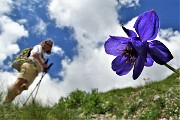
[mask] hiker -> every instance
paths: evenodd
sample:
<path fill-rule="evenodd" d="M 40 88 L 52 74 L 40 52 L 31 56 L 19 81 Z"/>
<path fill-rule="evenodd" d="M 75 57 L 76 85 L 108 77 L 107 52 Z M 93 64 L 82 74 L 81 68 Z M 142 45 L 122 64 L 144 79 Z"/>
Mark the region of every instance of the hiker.
<path fill-rule="evenodd" d="M 45 64 L 44 54 L 51 54 L 52 47 L 53 45 L 53 41 L 48 39 L 44 41 L 43 41 L 38 45 L 34 46 L 33 48 L 30 52 L 30 54 L 26 61 L 20 66 L 19 74 L 16 81 L 15 82 L 8 90 L 7 96 L 5 98 L 4 103 L 10 103 L 14 100 L 16 96 L 22 93 L 22 91 L 27 90 L 29 86 L 33 83 L 34 79 L 38 76 L 38 73 L 42 72 L 46 70 L 47 70 L 48 66 L 49 65 Z"/>

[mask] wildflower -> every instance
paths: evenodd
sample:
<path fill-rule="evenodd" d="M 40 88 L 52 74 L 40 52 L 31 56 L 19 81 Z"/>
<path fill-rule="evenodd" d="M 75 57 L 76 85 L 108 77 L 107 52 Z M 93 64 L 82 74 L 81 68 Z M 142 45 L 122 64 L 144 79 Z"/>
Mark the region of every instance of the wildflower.
<path fill-rule="evenodd" d="M 134 25 L 135 31 L 127 29 L 123 26 L 122 27 L 125 33 L 127 34 L 128 38 L 119 36 L 110 36 L 110 38 L 106 41 L 104 45 L 106 53 L 112 55 L 117 56 L 112 62 L 112 68 L 116 73 L 117 74 L 121 76 L 127 74 L 134 66 L 133 73 L 133 78 L 134 80 L 138 78 L 142 71 L 144 67 L 145 66 L 149 67 L 152 66 L 154 61 L 159 64 L 163 65 L 170 61 L 173 57 L 171 53 L 167 47 L 161 42 L 157 40 L 153 40 L 157 37 L 159 26 L 159 19 L 155 11 L 154 10 L 150 10 L 150 11 L 145 12 L 138 17 Z"/>

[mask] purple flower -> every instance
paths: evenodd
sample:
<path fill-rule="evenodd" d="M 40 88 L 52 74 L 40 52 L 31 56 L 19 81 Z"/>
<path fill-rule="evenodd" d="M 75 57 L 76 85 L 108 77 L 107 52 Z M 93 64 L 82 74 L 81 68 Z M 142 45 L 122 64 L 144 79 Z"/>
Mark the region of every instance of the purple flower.
<path fill-rule="evenodd" d="M 161 42 L 157 40 L 153 40 L 156 38 L 158 32 L 159 26 L 159 19 L 155 11 L 154 10 L 150 10 L 150 11 L 145 12 L 138 17 L 134 25 L 135 31 L 137 32 L 127 29 L 123 26 L 122 27 L 125 33 L 127 34 L 128 38 L 119 36 L 110 36 L 110 38 L 106 41 L 104 46 L 105 48 L 106 53 L 112 55 L 117 56 L 112 62 L 112 68 L 116 73 L 117 74 L 121 76 L 127 74 L 133 67 L 134 65 L 133 74 L 133 78 L 134 80 L 138 78 L 142 71 L 144 67 L 145 66 L 149 67 L 152 66 L 154 61 L 159 64 L 163 65 L 173 59 L 173 57 L 171 53 L 167 47 Z"/>

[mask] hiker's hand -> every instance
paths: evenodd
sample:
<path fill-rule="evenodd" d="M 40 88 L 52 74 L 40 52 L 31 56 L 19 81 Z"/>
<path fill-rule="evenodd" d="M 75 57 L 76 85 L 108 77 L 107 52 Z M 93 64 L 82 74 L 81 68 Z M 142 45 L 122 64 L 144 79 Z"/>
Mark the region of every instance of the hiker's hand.
<path fill-rule="evenodd" d="M 36 53 L 31 56 L 37 59 L 39 59 L 39 55 L 40 54 Z"/>
<path fill-rule="evenodd" d="M 38 60 L 41 65 L 44 69 L 46 69 L 48 65 L 43 62 L 42 59 L 41 57 L 40 59 L 40 54 L 38 53 L 36 53 L 31 56 Z"/>
<path fill-rule="evenodd" d="M 44 71 L 45 70 L 49 67 L 48 66 L 47 64 L 43 64 Z"/>
<path fill-rule="evenodd" d="M 48 72 L 49 68 L 49 67 L 46 63 L 43 67 L 44 69 L 43 70 L 44 72 Z"/>

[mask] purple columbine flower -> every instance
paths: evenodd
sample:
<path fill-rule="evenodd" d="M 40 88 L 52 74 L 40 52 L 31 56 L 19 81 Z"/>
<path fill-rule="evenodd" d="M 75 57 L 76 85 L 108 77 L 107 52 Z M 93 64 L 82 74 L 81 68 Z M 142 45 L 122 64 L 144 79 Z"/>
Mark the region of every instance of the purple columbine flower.
<path fill-rule="evenodd" d="M 154 10 L 150 10 L 150 11 L 145 12 L 138 17 L 134 25 L 134 27 L 136 32 L 135 32 L 131 30 L 127 29 L 123 26 L 122 27 L 125 33 L 127 34 L 128 38 L 119 36 L 110 36 L 110 38 L 106 41 L 104 45 L 106 53 L 112 55 L 117 56 L 112 62 L 112 68 L 116 73 L 117 74 L 121 76 L 127 74 L 133 67 L 134 65 L 133 74 L 133 78 L 134 80 L 138 78 L 142 71 L 144 67 L 145 66 L 149 67 L 152 66 L 154 61 L 159 64 L 163 65 L 170 61 L 173 57 L 171 53 L 167 47 L 161 42 L 157 40 L 153 40 L 156 38 L 159 28 L 159 19 L 155 11 Z"/>

